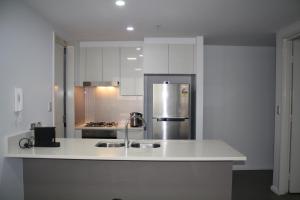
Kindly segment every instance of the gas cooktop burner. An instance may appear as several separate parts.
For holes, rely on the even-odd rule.
[[[106,125],[106,127],[116,127],[118,125],[117,122],[107,122]]]
[[[86,123],[85,127],[115,127],[119,124],[116,122],[88,122],[90,123]]]

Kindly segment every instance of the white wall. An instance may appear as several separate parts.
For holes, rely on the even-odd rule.
[[[13,0],[0,0],[0,7],[0,90],[1,94],[0,101],[0,200],[14,200],[23,199],[22,159],[7,159],[3,157],[4,145],[4,137],[9,134],[29,129],[29,124],[34,121],[40,121],[46,125],[52,125],[52,113],[47,111],[47,105],[52,99],[52,52],[53,48],[52,44],[53,32],[52,27],[28,7],[21,2]],[[20,115],[16,115],[13,111],[14,87],[19,87],[23,88],[24,96],[24,110]]]
[[[205,46],[204,55],[204,139],[222,139],[247,156],[247,160],[246,165],[237,166],[236,169],[273,169],[274,118],[275,94],[275,47],[257,47],[235,46]]]

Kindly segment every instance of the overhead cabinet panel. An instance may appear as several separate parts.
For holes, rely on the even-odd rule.
[[[144,59],[143,57],[139,57],[138,62],[138,68],[135,69],[136,85],[136,95],[139,96],[143,96],[144,94],[144,66],[143,68],[144,64]]]
[[[169,73],[168,68],[168,44],[145,44],[144,47],[144,73],[147,74],[167,74]]]
[[[120,55],[119,51],[120,51],[118,47],[104,47],[103,49],[102,47],[103,63],[103,81],[120,81]]]
[[[145,58],[144,67],[145,65],[144,73],[147,74],[195,74],[194,65],[194,44],[165,44],[167,43],[161,44],[157,43],[151,44],[144,44],[144,60]]]
[[[85,80],[86,75],[85,71],[86,61],[86,49],[85,47],[81,47],[80,50],[79,62],[79,66],[77,67],[76,74],[76,85],[82,86],[82,85]]]
[[[135,96],[139,95],[143,95],[143,80],[143,66],[142,57],[139,57],[139,52],[133,47],[125,47],[121,48],[121,74],[120,89],[121,95]]]
[[[190,44],[170,44],[169,47],[169,73],[172,74],[193,74],[194,72],[194,45]]]
[[[95,47],[88,47],[90,48],[86,48],[86,76],[85,81],[101,81],[102,79],[102,52],[101,48]]]

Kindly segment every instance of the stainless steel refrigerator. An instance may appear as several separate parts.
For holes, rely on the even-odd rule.
[[[191,111],[190,104],[191,106],[190,98],[190,84],[176,84],[164,83],[162,84],[153,84],[153,104],[152,123],[153,139],[191,139]]]

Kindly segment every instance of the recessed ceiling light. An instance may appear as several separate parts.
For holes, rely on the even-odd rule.
[[[139,57],[143,57],[143,54],[140,54]]]
[[[134,27],[132,26],[127,26],[126,30],[129,31],[134,31]]]
[[[126,4],[124,0],[119,0],[115,1],[115,3],[118,7],[119,5],[121,7],[126,5],[124,4]]]
[[[137,47],[136,50],[139,51],[142,49],[139,47]]]
[[[135,68],[135,71],[142,71],[142,68]]]
[[[127,60],[137,60],[137,58],[135,57],[127,57]]]

